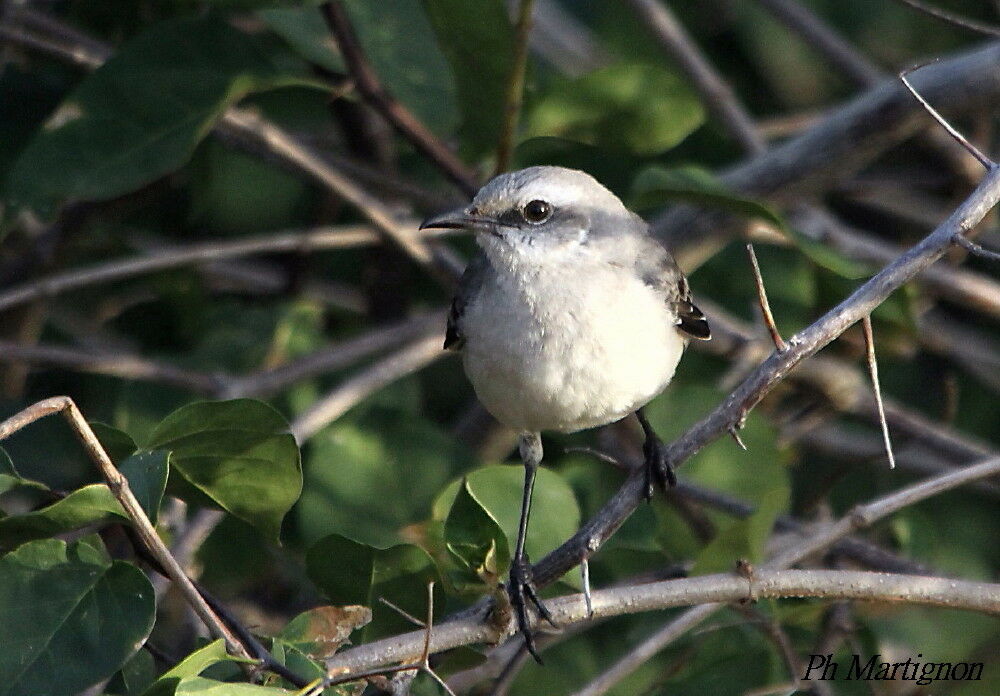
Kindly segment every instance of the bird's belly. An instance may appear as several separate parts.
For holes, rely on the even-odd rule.
[[[585,295],[568,298],[554,298],[548,311],[511,302],[480,309],[493,318],[492,322],[473,322],[480,330],[469,334],[464,354],[465,368],[481,402],[496,418],[510,427],[529,431],[552,430],[570,432],[614,422],[648,402],[669,383],[685,346],[663,301],[639,282],[611,296],[597,297]]]

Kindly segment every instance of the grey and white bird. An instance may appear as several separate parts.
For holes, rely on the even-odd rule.
[[[668,250],[650,233],[648,225],[594,178],[582,171],[550,166],[539,166],[499,175],[482,187],[468,207],[428,219],[421,228],[466,228],[474,231],[482,252],[467,266],[449,314],[444,347],[461,351],[464,367],[481,403],[500,422],[522,433],[519,448],[526,471],[519,531],[508,587],[519,625],[531,654],[538,658],[530,628],[526,599],[532,601],[541,616],[551,621],[532,584],[524,544],[535,474],[542,459],[541,431],[573,432],[608,424],[635,413],[644,429],[647,497],[652,497],[654,480],[665,488],[676,481],[664,449],[641,409],[668,386],[689,339],[710,339],[708,322],[692,301],[688,284]]]

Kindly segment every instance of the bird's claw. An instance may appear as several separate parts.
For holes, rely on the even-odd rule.
[[[643,446],[645,482],[645,497],[649,502],[654,494],[654,483],[659,485],[665,491],[676,485],[677,481],[672,464],[669,459],[666,447],[662,441],[655,437],[648,437]]]
[[[519,631],[524,637],[527,650],[540,665],[543,661],[537,651],[530,623],[528,603],[532,604],[540,616],[555,628],[558,628],[550,612],[541,601],[532,580],[530,563],[526,555],[518,559],[514,559],[511,566],[508,590],[517,621]]]

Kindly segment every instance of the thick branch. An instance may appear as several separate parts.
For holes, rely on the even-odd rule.
[[[794,202],[806,195],[825,190],[857,171],[882,153],[911,136],[930,123],[926,113],[894,76],[832,112],[818,124],[796,137],[721,173],[721,182],[734,191],[778,204]],[[1000,94],[1000,42],[991,44],[923,68],[911,80],[915,88],[931,103],[948,106],[951,110],[968,110],[983,107],[992,108]],[[656,219],[654,228],[671,246],[682,267],[688,270],[698,266],[740,229],[731,217],[721,214],[708,214],[683,205]]]

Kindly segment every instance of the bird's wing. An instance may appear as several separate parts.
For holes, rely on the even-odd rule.
[[[646,283],[664,293],[666,301],[672,304],[677,317],[677,329],[690,337],[699,340],[707,340],[711,338],[711,331],[705,316],[693,302],[689,284],[670,253],[660,240],[650,234],[642,235],[637,260],[640,273]]]
[[[457,292],[453,299],[448,315],[444,348],[458,351],[462,349],[465,341],[461,326],[464,313],[467,306],[479,292],[491,267],[485,254],[481,252],[470,261],[460,280]]]

